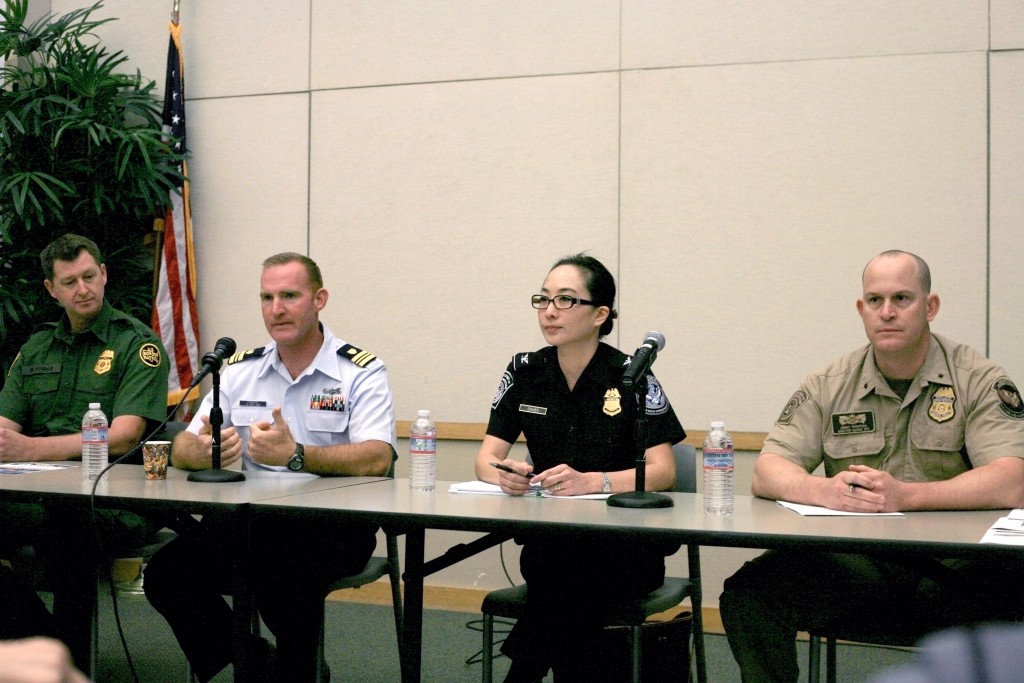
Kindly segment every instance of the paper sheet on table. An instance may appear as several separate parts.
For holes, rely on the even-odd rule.
[[[792,503],[784,501],[777,501],[779,505],[794,511],[803,516],[871,516],[875,517],[882,516],[906,516],[901,512],[880,513],[864,512],[852,512],[829,509],[824,507]]]
[[[452,483],[449,488],[449,493],[464,493],[490,495],[505,495],[498,485],[480,481],[468,481],[462,482]]]
[[[71,467],[72,465],[64,463],[48,463],[26,462],[10,462],[0,464],[0,474],[19,474],[32,472],[55,471]]]
[[[498,485],[480,481],[469,481],[450,484],[449,493],[466,493],[482,495],[505,495]],[[608,498],[610,494],[590,494],[575,496],[557,496],[541,490],[538,484],[536,489],[531,491],[529,495],[562,500],[603,500]]]
[[[1024,511],[1014,510],[1009,516],[999,518],[989,529],[979,542],[1019,546],[1024,546]]]

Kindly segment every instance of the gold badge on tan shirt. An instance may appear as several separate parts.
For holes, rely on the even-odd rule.
[[[955,395],[952,387],[942,386],[936,390],[932,397],[932,402],[928,412],[930,418],[939,423],[945,422],[951,419],[955,416]]]
[[[613,416],[618,415],[621,411],[621,396],[619,392],[616,388],[611,388],[607,390],[603,400],[604,402],[603,411],[606,415]]]
[[[110,349],[102,351],[93,371],[99,375],[105,374],[107,372],[111,369],[114,356],[114,351]]]

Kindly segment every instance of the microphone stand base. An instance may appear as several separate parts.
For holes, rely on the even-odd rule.
[[[608,506],[626,508],[659,508],[672,507],[674,504],[672,499],[665,495],[657,493],[644,491],[629,492],[614,494],[609,497],[606,502]]]
[[[218,483],[245,481],[246,477],[242,472],[234,470],[225,470],[219,469],[214,469],[194,471],[187,476],[187,481],[199,482]]]

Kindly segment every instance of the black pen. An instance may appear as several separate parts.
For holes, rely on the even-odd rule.
[[[497,469],[510,473],[525,477],[525,478],[530,479],[535,475],[531,474],[522,474],[500,462],[493,462],[493,460],[490,464]]]

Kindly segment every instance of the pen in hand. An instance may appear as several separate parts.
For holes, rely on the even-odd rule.
[[[525,478],[530,479],[535,475],[531,474],[522,474],[500,462],[491,462],[490,464],[497,469],[513,474],[516,474]]]

